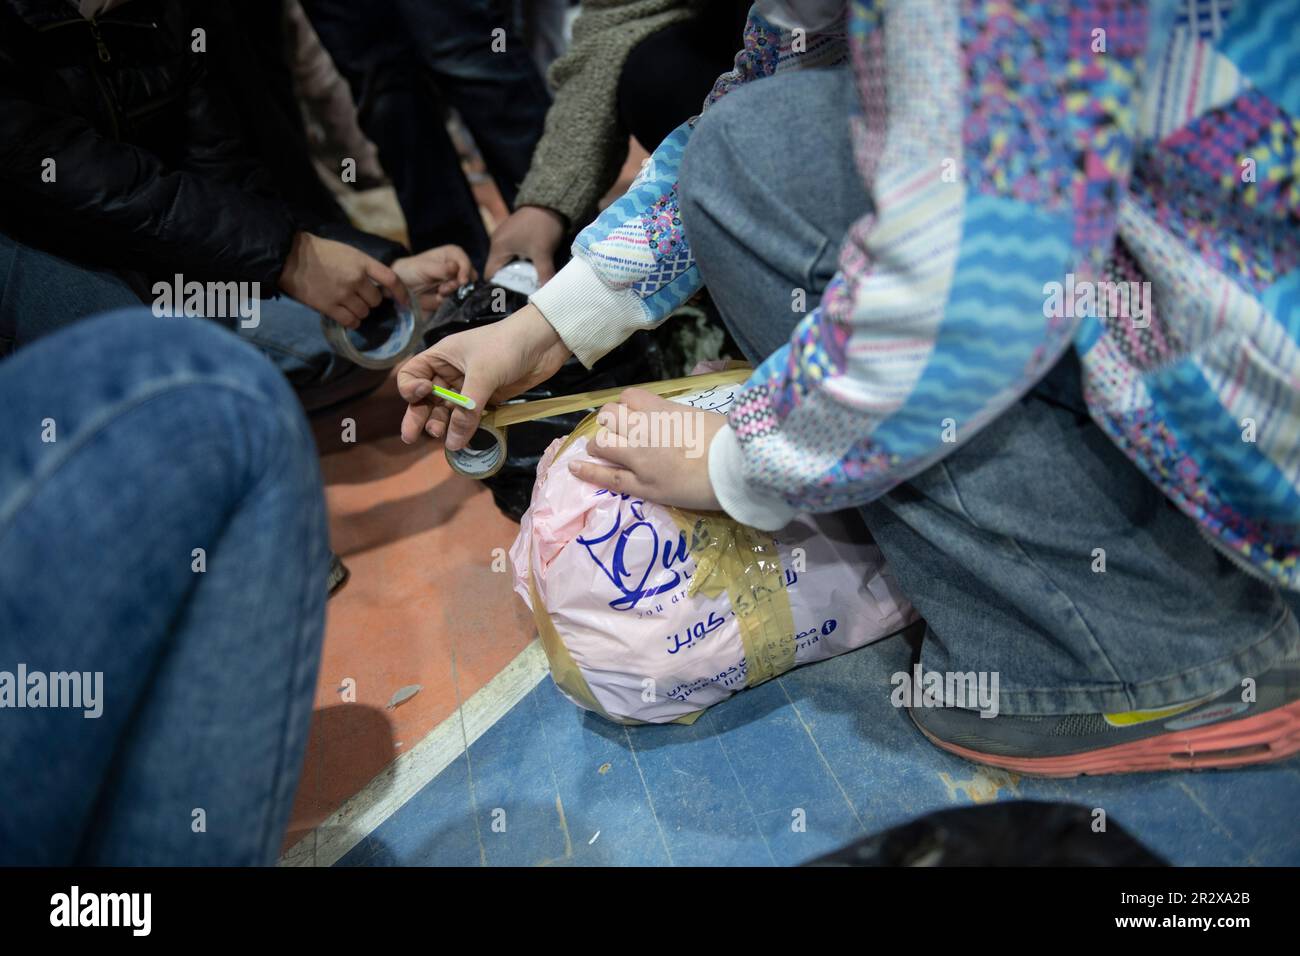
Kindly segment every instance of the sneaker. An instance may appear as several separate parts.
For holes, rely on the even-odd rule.
[[[1300,752],[1300,651],[1295,651],[1256,679],[1254,702],[1244,700],[1240,684],[1211,697],[1155,710],[1058,716],[980,716],[978,711],[954,708],[908,708],[912,720],[933,744],[968,760],[1031,776],[1067,777],[1147,771],[1230,768],[1280,760]]]

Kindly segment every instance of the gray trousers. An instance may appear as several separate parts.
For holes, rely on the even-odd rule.
[[[1008,714],[1074,714],[1155,708],[1223,691],[1246,677],[1257,675],[1300,644],[1298,623],[1276,588],[1237,569],[1142,475],[1089,418],[1082,398],[1077,357],[1072,350],[1033,391],[947,458],[862,508],[863,517],[901,584],[928,623],[920,658],[924,670],[998,673],[1001,711]],[[684,227],[708,289],[745,356],[756,364],[785,343],[801,316],[790,308],[792,289],[806,289],[811,304],[835,273],[839,246],[849,226],[867,211],[868,199],[852,158],[847,118],[858,106],[850,70],[839,68],[785,74],[753,82],[720,99],[700,120],[683,159],[680,187]],[[1096,548],[1105,550],[1105,573],[1093,572]]]

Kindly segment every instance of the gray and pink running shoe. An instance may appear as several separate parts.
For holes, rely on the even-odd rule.
[[[1230,768],[1281,760],[1300,752],[1300,652],[1292,652],[1255,680],[1253,699],[1240,684],[1214,696],[1155,710],[1058,716],[980,716],[978,711],[954,708],[908,708],[915,725],[937,746],[973,762],[1034,776],[1067,777],[1147,771]]]

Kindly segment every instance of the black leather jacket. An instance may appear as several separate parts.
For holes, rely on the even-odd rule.
[[[291,208],[279,197],[265,169],[248,155],[229,99],[214,81],[209,59],[220,51],[194,52],[194,29],[206,29],[205,4],[183,0],[134,0],[89,21],[68,0],[0,0],[0,230],[17,240],[92,266],[121,270],[143,291],[155,279],[182,272],[187,279],[261,281],[264,295],[273,294],[296,230],[302,229],[349,242],[388,262],[405,251],[400,246]]]

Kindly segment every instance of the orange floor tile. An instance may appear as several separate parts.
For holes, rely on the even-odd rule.
[[[486,487],[450,472],[440,450],[427,443],[408,448],[396,434],[403,408],[392,377],[376,394],[312,419],[322,459],[333,546],[352,574],[347,584],[328,604],[326,637],[306,762],[285,844],[292,845],[360,789],[400,753],[415,744],[509,663],[535,635],[530,616],[511,588],[511,574],[492,571],[493,548],[509,548],[518,527],[498,512]],[[389,704],[396,692],[418,684],[419,692],[393,707]],[[355,420],[356,443],[341,441],[345,418]]]

